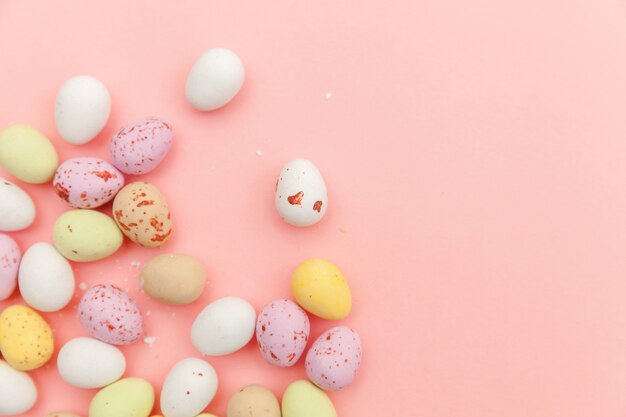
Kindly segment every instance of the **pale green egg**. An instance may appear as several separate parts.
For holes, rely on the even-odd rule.
[[[328,396],[321,390],[308,381],[302,380],[297,380],[289,385],[284,393],[282,400],[282,417],[337,417],[335,408]]]
[[[0,132],[0,165],[12,175],[21,180],[30,183],[36,184],[45,183],[51,180],[59,163],[58,155],[54,147],[47,137],[37,130],[27,125],[13,125],[6,128]]]
[[[95,395],[90,404],[88,417],[149,417],[154,404],[154,389],[148,381],[138,378],[130,377],[118,381],[102,389]]]

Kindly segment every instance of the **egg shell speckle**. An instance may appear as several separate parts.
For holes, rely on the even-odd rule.
[[[351,328],[344,326],[336,326],[325,332],[313,343],[306,356],[305,365],[306,372],[310,380],[322,389],[331,390],[341,389],[350,384],[354,378],[361,363],[362,353],[361,341],[359,335]]]
[[[271,302],[264,306],[259,315],[256,326],[256,332],[257,342],[264,358],[269,363],[281,367],[289,367],[297,363],[305,348],[309,337],[310,323],[307,315],[297,304],[292,301],[284,299],[280,299]]]
[[[143,332],[143,321],[138,307],[128,294],[116,286],[108,284],[99,284],[86,291],[82,298],[78,307],[78,313],[80,322],[90,335],[104,342],[116,345],[127,345],[137,340]]]
[[[0,301],[8,298],[13,292],[16,287],[18,270],[21,257],[21,253],[18,245],[11,237],[5,234],[0,234]]]
[[[0,351],[5,361],[15,369],[23,371],[33,370],[42,366],[51,358],[54,350],[54,341],[51,329],[47,322],[35,310],[23,305],[13,305],[4,309],[0,315]]]
[[[112,200],[124,184],[124,175],[108,162],[98,158],[90,157],[80,157],[65,161],[57,168],[53,182],[54,189],[59,197],[75,208],[93,208],[98,207]]]
[[[172,144],[173,134],[171,126],[162,119],[155,117],[148,117],[127,124],[113,136],[110,148],[113,164],[123,172],[127,174],[138,175],[150,172],[160,164],[170,150]]]

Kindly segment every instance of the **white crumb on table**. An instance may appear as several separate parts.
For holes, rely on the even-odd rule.
[[[216,167],[212,165],[210,168],[211,171],[215,171],[216,169]]]
[[[345,227],[340,227],[339,230],[342,233],[347,233],[347,228]]]
[[[146,316],[150,316],[151,315],[151,311],[147,311],[146,314]]]
[[[87,289],[87,285],[83,282],[81,282],[78,287],[79,287],[80,290],[85,291]]]
[[[143,342],[149,346],[150,347],[152,347],[156,341],[156,337],[152,336],[148,336],[143,339]]]
[[[331,97],[332,99],[333,94],[330,92],[326,92],[324,96],[326,100],[330,100]]]
[[[262,157],[262,151],[259,149],[256,150],[256,155],[260,157],[261,155]]]
[[[134,261],[130,262],[131,269],[132,268],[139,268],[141,266],[141,262],[137,261]]]

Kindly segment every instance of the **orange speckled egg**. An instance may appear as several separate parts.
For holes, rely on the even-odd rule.
[[[51,329],[47,322],[35,310],[23,305],[14,305],[4,309],[0,315],[0,350],[5,361],[15,369],[23,371],[33,370],[42,366],[51,358],[54,348],[54,341]]]

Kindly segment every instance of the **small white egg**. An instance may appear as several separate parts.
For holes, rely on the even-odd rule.
[[[33,222],[35,218],[35,206],[30,196],[17,185],[5,179],[0,178],[0,231],[17,231],[22,230],[30,226]]]
[[[126,366],[125,358],[121,351],[116,347],[93,338],[85,337],[78,337],[69,341],[60,349],[57,360],[57,368],[62,378],[69,384],[76,387],[88,389],[104,387],[118,380],[124,373]]]
[[[282,169],[277,180],[275,195],[275,205],[281,217],[289,224],[302,227],[312,225],[320,221],[325,214],[328,207],[328,197],[325,182],[319,170],[311,161],[304,159],[296,159],[287,163]]]
[[[0,415],[6,415],[8,416],[21,414],[31,409],[34,405],[37,399],[37,389],[33,381],[26,372],[15,370],[4,361],[0,360]]]
[[[160,405],[161,411],[164,417],[194,417],[201,413],[209,404],[215,395],[218,387],[218,380],[217,375],[213,367],[205,361],[197,358],[188,358],[180,361],[174,365],[168,374],[163,384],[160,399]]]

